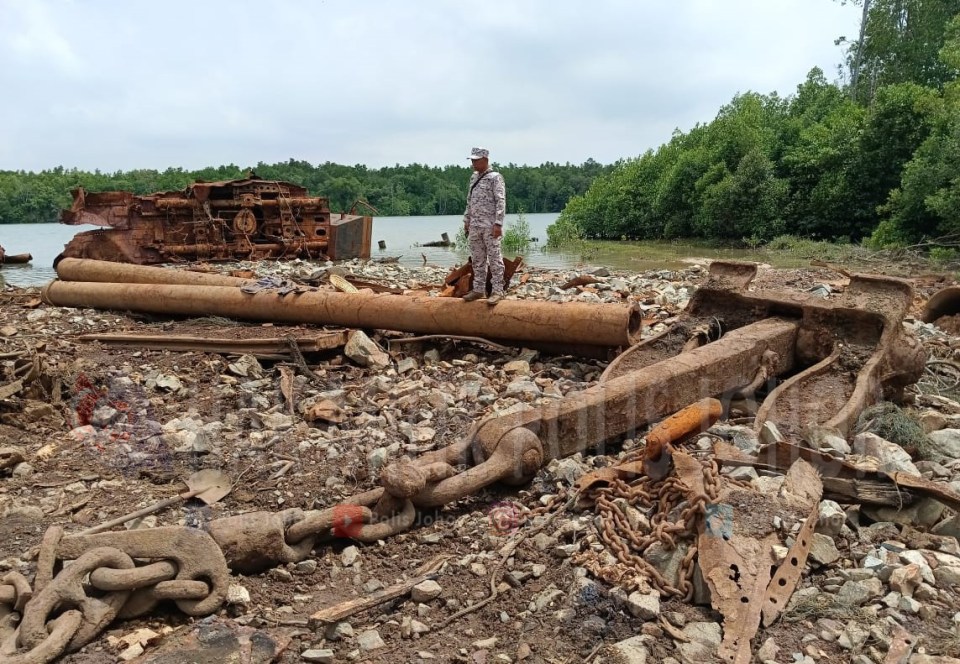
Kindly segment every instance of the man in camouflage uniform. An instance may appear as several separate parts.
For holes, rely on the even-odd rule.
[[[492,287],[492,292],[486,303],[493,305],[502,299],[504,292],[504,266],[501,247],[502,228],[506,209],[505,183],[502,175],[489,167],[489,150],[474,147],[470,156],[474,172],[471,176],[464,219],[464,227],[469,239],[473,270],[472,290],[463,297],[464,301],[474,301],[485,297],[487,274],[489,268]]]

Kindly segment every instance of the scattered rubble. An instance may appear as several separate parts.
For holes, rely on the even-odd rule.
[[[72,534],[173,495],[177,480],[203,468],[220,468],[236,480],[230,497],[208,506],[194,501],[168,508],[137,528],[195,525],[263,510],[317,510],[379,484],[381,471],[392,463],[434,452],[462,437],[482,415],[532,406],[539,409],[600,384],[605,361],[511,349],[507,353],[455,338],[391,346],[394,333],[363,334],[379,364],[368,365],[336,350],[306,351],[306,373],[293,353],[274,360],[208,352],[118,348],[76,340],[76,335],[138,332],[226,338],[305,336],[303,328],[235,324],[226,320],[142,321],[127,315],[81,309],[23,308],[3,300],[3,324],[19,331],[0,340],[0,368],[13,369],[7,353],[40,358],[37,373],[0,403],[0,643],[13,623],[3,611],[14,595],[11,573],[31,578],[40,571],[36,553],[49,526],[59,524]],[[696,536],[649,544],[644,557],[671,586],[691,575],[683,597],[666,593],[609,549],[593,506],[562,506],[575,485],[591,472],[634,462],[649,443],[646,429],[597,451],[555,460],[541,469],[530,485],[517,489],[491,488],[450,506],[418,511],[414,530],[378,542],[314,546],[314,557],[230,578],[221,614],[196,620],[173,610],[114,622],[109,632],[63,662],[94,662],[106,655],[141,662],[185,662],[200,655],[247,661],[482,661],[707,662],[725,652],[732,613],[718,604],[733,573],[700,562],[690,566]],[[804,431],[803,444],[820,453],[824,498],[762,456],[762,445],[801,438],[771,419],[755,434],[748,412],[726,418],[676,448],[701,463],[719,450],[746,465],[717,467],[731,491],[722,503],[742,507],[731,535],[770,539],[770,565],[788,564],[809,522],[809,559],[797,569],[795,588],[777,621],[764,622],[746,650],[763,662],[889,661],[950,662],[960,644],[960,520],[956,508],[924,490],[921,480],[960,490],[960,396],[939,377],[908,389],[905,411],[932,443],[910,447],[866,421],[860,431]],[[508,297],[561,301],[635,302],[644,314],[646,339],[669,329],[706,277],[698,266],[684,272],[597,275],[563,289],[581,274],[525,272]],[[399,290],[440,288],[446,271],[349,261],[343,267],[357,277]],[[612,501],[609,514],[638,537],[658,523],[678,523],[687,506],[679,493],[662,522],[656,508],[627,493]],[[917,334],[932,357],[952,361],[960,340],[909,317],[904,327]],[[833,272],[811,270],[786,273],[762,272],[759,281],[788,283],[799,291],[830,281],[827,303],[839,290]],[[881,479],[911,503],[898,510],[837,495],[840,489],[879,491]],[[270,266],[284,278],[316,277],[316,265],[296,261]],[[843,475],[822,472],[841,463],[863,471],[874,484],[842,485]],[[332,609],[351,614],[325,621],[314,616]],[[436,570],[421,578],[423,565],[436,562]],[[285,388],[282,367],[292,368]],[[898,483],[904,473],[918,480]]]

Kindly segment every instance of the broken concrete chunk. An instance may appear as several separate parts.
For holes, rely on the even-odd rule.
[[[833,538],[819,533],[815,533],[812,539],[810,550],[810,558],[822,565],[829,565],[835,562],[840,558],[840,554],[834,542]]]
[[[929,437],[933,443],[933,451],[936,456],[943,457],[950,460],[960,459],[960,428],[948,428],[930,433]]]
[[[252,355],[243,355],[232,363],[228,364],[228,368],[230,372],[238,376],[257,379],[261,378],[263,374],[263,369],[256,357]]]
[[[879,462],[878,469],[883,472],[903,472],[920,476],[920,472],[913,463],[911,457],[903,448],[872,433],[864,432],[855,437],[853,443],[853,449],[855,453],[876,458]]]
[[[637,591],[630,594],[627,599],[626,606],[629,611],[633,616],[647,621],[656,619],[660,614],[660,600],[659,593],[654,592],[650,593],[642,593]]]
[[[350,335],[344,350],[345,355],[360,366],[374,368],[385,368],[390,366],[390,358],[382,349],[361,330],[354,330]]]
[[[805,434],[804,439],[809,442],[812,448],[820,451],[837,453],[841,455],[846,455],[851,453],[851,447],[842,434],[838,430],[822,427],[816,427],[811,429]]]
[[[846,519],[846,515],[840,505],[834,501],[830,500],[824,500],[820,502],[818,519],[816,527],[816,532],[827,536],[833,538],[839,535],[842,529]]]

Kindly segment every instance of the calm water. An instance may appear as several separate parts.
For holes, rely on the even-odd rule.
[[[556,213],[524,215],[533,236],[539,240],[522,253],[528,265],[553,269],[596,266],[641,272],[652,269],[680,267],[692,257],[760,260],[764,258],[746,251],[709,249],[686,244],[660,243],[605,242],[592,245],[587,255],[545,249],[546,229],[558,217]],[[423,254],[429,264],[452,267],[466,260],[466,254],[451,248],[421,247],[423,243],[441,240],[442,233],[447,233],[451,241],[455,240],[462,221],[461,215],[412,217],[379,217],[374,219],[371,258],[400,257],[398,262],[409,267],[423,265]],[[53,260],[76,233],[95,228],[90,226],[71,226],[54,223],[50,224],[0,224],[0,242],[9,254],[32,253],[33,263],[25,266],[2,266],[0,274],[8,283],[19,286],[42,285],[56,276],[52,268]],[[517,215],[508,215],[506,221],[507,228],[517,219]],[[377,247],[381,239],[387,244],[383,251]]]

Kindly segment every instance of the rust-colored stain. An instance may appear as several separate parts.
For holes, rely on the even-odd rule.
[[[340,260],[354,258],[369,258],[372,223],[371,217],[330,212],[328,198],[308,196],[307,188],[288,182],[262,179],[251,173],[247,178],[221,182],[197,182],[180,191],[154,193],[142,196],[122,191],[90,193],[81,188],[74,190],[72,207],[61,212],[61,222],[69,225],[92,224],[102,228],[77,234],[66,246],[60,257],[85,258],[140,264],[151,264],[183,260],[247,260],[304,258]]]

